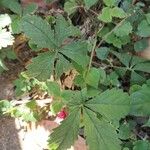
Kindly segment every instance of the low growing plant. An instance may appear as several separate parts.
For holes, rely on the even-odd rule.
[[[71,147],[78,138],[80,128],[84,128],[84,136],[87,146],[91,150],[124,150],[131,149],[135,150],[142,149],[149,150],[150,144],[147,138],[139,138],[134,132],[136,122],[131,118],[134,116],[150,116],[150,111],[149,107],[150,101],[150,84],[149,80],[150,66],[150,61],[138,56],[138,52],[142,52],[148,45],[148,39],[150,35],[150,16],[149,9],[146,5],[150,2],[134,2],[130,0],[123,1],[119,0],[66,0],[62,6],[62,14],[58,13],[41,16],[38,12],[36,4],[31,4],[23,8],[17,0],[10,1],[2,0],[1,4],[12,12],[8,15],[12,18],[12,35],[23,34],[28,38],[28,45],[37,55],[25,66],[25,70],[15,82],[17,95],[20,95],[31,90],[37,85],[50,96],[52,96],[53,100],[49,107],[50,111],[55,115],[59,113],[64,107],[68,113],[67,118],[61,122],[60,126],[56,128],[49,138],[48,143],[50,150],[65,150]],[[38,117],[38,111],[34,101],[24,106],[27,111],[23,112],[18,111],[20,106],[11,106],[11,102],[1,101],[0,106],[2,113],[9,113],[13,116],[22,118],[27,121],[35,121]],[[75,70],[75,76],[72,80],[73,87],[68,89],[63,86],[62,78],[68,72]],[[78,14],[83,23],[76,21]],[[7,45],[13,44],[11,39]],[[145,125],[149,126],[149,120]],[[4,47],[2,44],[0,47]]]

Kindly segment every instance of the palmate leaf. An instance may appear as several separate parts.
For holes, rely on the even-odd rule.
[[[77,106],[76,108],[74,108],[70,114],[67,119],[65,119],[59,127],[54,129],[54,131],[50,136],[50,138],[48,142],[49,142],[49,149],[52,150],[66,150],[66,149],[71,147],[77,139],[78,138],[78,134],[80,119],[80,110]]]
[[[50,78],[51,75],[53,71],[54,67],[54,53],[50,52],[47,52],[40,54],[36,57],[32,59],[32,63],[27,66],[26,69],[27,67],[26,75],[30,78],[34,77],[41,81],[43,81],[49,78]]]
[[[87,47],[87,43],[83,42],[79,42],[81,41],[77,42],[74,42],[63,47],[60,51],[60,53],[64,54],[66,56],[77,63],[78,64],[84,67],[86,67],[89,61],[89,57],[87,55],[88,48]]]
[[[62,73],[69,71],[72,67],[72,64],[63,56],[64,55],[58,54],[58,57],[57,62],[55,68],[55,74],[57,78],[61,78],[59,77],[63,74]]]
[[[58,128],[54,129],[54,131],[50,137],[49,144],[50,150],[65,150],[70,147],[77,138],[80,120],[82,115],[82,124],[84,125],[85,129],[85,136],[90,150],[105,150],[103,149],[112,150],[120,150],[120,141],[118,138],[116,131],[116,126],[114,126],[109,122],[113,119],[120,119],[129,112],[129,98],[127,94],[124,94],[124,92],[120,90],[112,89],[114,90],[109,90],[99,95],[99,99],[97,101],[97,97],[93,99],[87,101],[87,100],[89,96],[87,96],[87,90],[83,89],[82,91],[75,91],[69,94],[70,95],[67,99],[69,100],[67,104],[70,108],[71,112],[68,118],[62,122],[62,123]],[[106,107],[102,104],[106,101]],[[103,107],[105,108],[101,111],[100,111]],[[98,113],[102,113],[99,116]],[[102,96],[102,100],[100,99]],[[100,112],[104,111],[104,113]],[[118,96],[113,96],[116,95]]]
[[[53,53],[50,57],[45,54],[40,54],[37,58],[33,59],[33,61],[27,68],[27,74],[31,79],[31,77],[35,77],[39,79],[40,80],[45,80],[49,78],[51,71],[51,64],[54,64],[54,61],[57,60],[55,64],[55,70],[56,76],[57,78],[61,76],[64,71],[66,71],[71,68],[69,67],[71,66],[69,61],[64,57],[64,55],[76,62],[85,66],[85,62],[87,65],[87,55],[86,57],[87,49],[87,44],[79,43],[73,43],[63,47],[64,41],[70,36],[79,36],[80,34],[79,30],[68,22],[61,15],[57,16],[56,21],[56,23],[54,27],[54,30],[52,30],[50,25],[46,21],[41,18],[36,16],[26,15],[22,20],[22,28],[26,35],[31,39],[32,43],[36,44],[38,47],[45,48],[53,49],[57,53],[54,58],[53,55],[54,57]],[[81,57],[78,58],[78,57],[81,53]],[[60,51],[64,51],[61,54]],[[40,71],[40,68],[42,68],[42,71]],[[44,61],[44,58],[41,57],[46,57]],[[81,59],[84,58],[83,60]]]
[[[149,87],[145,87],[144,89],[144,86],[141,90],[134,92],[131,96],[132,101],[131,102],[131,107],[132,105],[131,110],[131,114],[135,115],[140,116],[150,115],[150,108],[149,110],[150,102],[150,89]]]
[[[100,80],[101,74],[100,70],[95,68],[91,68],[87,74],[86,78],[85,79],[85,83],[93,87],[98,88],[98,85]]]
[[[138,71],[142,71],[145,72],[150,73],[150,60],[149,62],[145,62],[136,64],[133,69]]]
[[[56,21],[55,29],[55,33],[54,37],[55,35],[55,40],[58,47],[62,45],[61,44],[65,41],[64,40],[70,36],[74,36],[75,35],[76,37],[76,33],[73,32],[73,28],[72,30],[70,30],[73,26],[69,24],[69,21],[68,23],[62,15],[58,15],[60,16],[57,16]]]
[[[103,116],[107,118],[111,121],[112,120],[118,120],[123,117],[127,115],[129,111],[130,107],[130,98],[128,94],[123,92],[122,90],[112,89],[113,90],[108,90],[99,95],[93,99],[87,102],[85,105],[86,106],[95,111],[99,113]]]
[[[120,144],[120,142],[117,136],[117,134],[114,128],[107,122],[102,119],[98,119],[94,113],[90,110],[86,108],[84,108],[83,114],[85,129],[85,133],[87,142],[90,150],[119,150],[121,149]]]
[[[23,17],[22,22],[22,29],[25,34],[31,39],[33,43],[37,44],[37,46],[45,48],[48,48],[53,49],[57,47],[54,37],[54,33],[52,29],[51,31],[51,26],[44,20],[41,18],[37,16],[36,16],[27,15]]]

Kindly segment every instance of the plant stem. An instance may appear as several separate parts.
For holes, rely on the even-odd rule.
[[[97,40],[97,36],[96,34],[96,39],[95,39],[91,53],[90,62],[89,61],[88,71],[87,71],[88,73],[92,64],[93,56],[94,56],[95,48],[98,47],[97,48],[101,46],[101,44],[105,41],[105,37],[106,39],[113,31],[114,33],[114,29],[115,30],[124,23],[124,21],[130,16],[128,16],[121,21],[109,32],[104,36],[98,45],[96,46]],[[99,31],[98,31],[99,33],[102,28],[103,28],[104,24]]]
[[[100,42],[97,47],[101,47],[100,46],[110,34],[114,32],[114,30],[115,30],[123,24],[124,22],[129,16],[125,18],[121,21],[109,32],[104,36]]]
[[[94,55],[95,50],[97,41],[97,37],[94,42],[93,47],[91,53],[90,60],[88,68],[88,72],[87,70],[88,73],[92,64],[92,60]]]

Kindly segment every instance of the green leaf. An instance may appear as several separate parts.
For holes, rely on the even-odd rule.
[[[130,98],[128,94],[123,92],[122,90],[112,89],[113,90],[108,90],[97,96],[93,99],[87,102],[85,105],[91,109],[99,113],[103,116],[109,119],[110,120],[117,119],[117,120],[121,119],[121,118],[126,116],[129,112],[130,104]]]
[[[144,141],[141,140],[139,140],[135,142],[134,145],[133,150],[149,150],[150,149],[150,145],[149,141],[144,140],[146,141],[142,140]]]
[[[55,28],[55,37],[57,45],[60,46],[63,42],[69,35],[68,30],[69,24],[68,23],[63,16],[59,15],[60,16],[57,16]]]
[[[3,6],[9,9],[13,12],[19,15],[23,14],[22,13],[22,8],[18,1],[19,0],[2,0],[1,3]]]
[[[27,15],[23,17],[22,22],[22,28],[24,33],[31,39],[33,43],[37,44],[39,47],[48,48],[52,49],[57,47],[56,43],[54,39],[54,35],[53,31],[52,31],[50,26],[46,21],[39,17],[35,16],[34,16]]]
[[[98,0],[84,0],[85,6],[88,10],[91,6],[92,6],[98,2]]]
[[[50,135],[50,139],[48,141],[49,149],[52,150],[65,150],[71,147],[77,139],[78,138],[78,134],[80,119],[80,113],[79,108],[74,108],[71,112],[69,116],[63,121],[59,127],[55,128],[53,133]]]
[[[132,34],[132,27],[130,23],[131,22],[126,22],[128,21],[125,22],[117,28],[114,30],[114,33],[119,37],[121,37],[129,35],[131,32]]]
[[[21,33],[22,29],[21,28],[21,18],[20,17],[16,15],[17,16],[13,16],[12,19],[12,21],[11,26],[13,34],[17,34]]]
[[[61,93],[59,84],[55,82],[52,82],[48,81],[46,85],[47,85],[48,91],[49,94],[53,96],[57,96],[56,97],[60,96]]]
[[[77,75],[79,76],[76,76],[74,80],[74,84],[81,87],[82,88],[86,87],[86,84],[84,79],[82,75]]]
[[[107,7],[104,7],[102,10],[102,14],[99,15],[98,18],[100,20],[107,23],[110,22],[112,22],[112,19],[111,8]]]
[[[108,75],[107,76],[107,77],[104,83],[106,85],[112,85],[118,87],[120,86],[120,84],[118,80],[119,77],[118,74],[117,75],[115,71],[114,71],[112,72]]]
[[[135,65],[133,69],[138,71],[142,71],[145,72],[150,73],[150,62],[142,62],[144,63],[139,63]]]
[[[119,135],[118,135],[120,139],[126,140],[130,138],[131,134],[131,128],[129,124],[130,123],[124,123],[123,125],[122,123],[119,129]]]
[[[113,17],[122,18],[126,17],[127,16],[123,9],[122,9],[118,7],[115,7],[111,9],[111,13]]]
[[[130,38],[131,37],[127,36],[118,37],[113,33],[111,34],[106,37],[104,37],[104,40],[108,43],[112,43],[115,47],[120,48],[123,46],[121,45],[125,45],[130,42]]]
[[[109,31],[110,33],[110,29],[108,27],[104,27],[98,32],[98,36],[101,37],[105,36]]]
[[[109,53],[109,48],[107,47],[99,47],[101,48],[97,48],[96,51],[96,55],[99,59],[104,60],[106,59]]]
[[[150,13],[149,13],[145,15],[148,23],[150,24]]]
[[[150,35],[150,24],[146,21],[148,20],[143,20],[138,26],[138,32],[137,32],[139,36],[144,37],[149,37]]]
[[[12,59],[13,60],[17,59],[17,58],[16,54],[12,48],[5,48],[7,49],[3,49],[1,53],[4,57],[4,58],[7,57],[8,59]]]
[[[136,72],[134,71],[132,71],[131,74],[131,83],[134,84],[139,84],[144,83],[146,79]]]
[[[15,93],[17,97],[22,95],[23,94],[28,91],[29,87],[28,89],[28,85],[30,87],[28,82],[27,79],[20,75],[19,78],[14,81],[15,91]]]
[[[60,47],[61,45],[67,37],[72,36],[78,36],[76,35],[80,34],[78,29],[74,26],[65,20],[65,19],[62,15],[58,15],[60,16],[57,16],[55,28],[55,38],[57,46]]]
[[[116,0],[103,0],[105,4],[105,5],[110,6],[114,6],[116,2]]]
[[[134,50],[137,52],[145,50],[148,46],[148,40],[147,39],[143,39],[141,40],[140,40],[136,42],[135,42],[134,46]]]
[[[64,9],[69,15],[75,12],[77,8],[77,4],[75,0],[69,0],[67,1],[66,1],[64,5]]]
[[[63,56],[64,55],[58,54],[58,57],[57,62],[55,68],[56,77],[59,78],[60,78],[60,76],[64,73],[68,71],[72,68],[72,64]]]
[[[150,88],[146,87],[148,88],[144,88],[140,90],[135,92],[131,95],[131,100],[132,98],[131,103],[131,113],[132,115],[141,116],[150,115],[150,111],[149,107],[150,103],[150,97],[149,99],[150,95]]]
[[[32,110],[36,109],[37,108],[37,104],[35,100],[31,100],[30,102],[26,103],[26,106]]]
[[[150,117],[149,120],[142,126],[146,127],[150,127]]]
[[[87,74],[85,80],[85,82],[89,85],[93,87],[98,88],[98,86],[100,78],[100,73],[99,69],[93,68],[91,68]]]
[[[131,66],[130,65],[130,63],[132,56],[128,54],[124,53],[120,53],[113,51],[109,51],[112,53],[119,59],[121,63],[125,65],[127,67]]]
[[[83,122],[85,126],[85,133],[87,142],[90,150],[106,150],[104,149],[111,150],[119,150],[121,149],[120,144],[120,142],[117,136],[117,134],[114,128],[107,122],[102,119],[98,119],[96,115],[90,110],[86,108],[84,108],[83,115]]]
[[[54,65],[54,58],[55,60],[54,56],[55,54],[51,52],[46,52],[41,54],[40,54],[36,57],[32,59],[32,63],[30,64],[26,67],[27,69],[26,74],[29,78],[33,78],[34,77],[41,81],[44,81],[50,78],[51,74],[53,73]]]
[[[64,104],[59,101],[53,101],[51,105],[50,106],[50,111],[51,111],[53,115],[55,115],[59,112],[61,111],[63,105]]]
[[[63,47],[60,51],[60,53],[64,54],[66,56],[77,63],[78,64],[84,67],[86,67],[88,63],[89,59],[89,57],[87,55],[88,48],[87,47],[87,43],[83,42],[79,42],[81,41],[77,42],[74,42]]]
[[[35,12],[38,8],[37,4],[36,3],[32,3],[28,5],[24,8],[23,13],[23,15],[31,14],[35,13]]]
[[[4,112],[8,111],[11,107],[12,109],[12,106],[11,102],[10,102],[7,100],[0,100],[0,117],[3,113]]]

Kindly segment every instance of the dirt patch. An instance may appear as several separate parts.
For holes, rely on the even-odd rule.
[[[15,122],[13,118],[7,117],[1,117],[0,120],[0,150],[21,150],[21,148],[17,132],[18,132],[15,126]]]

